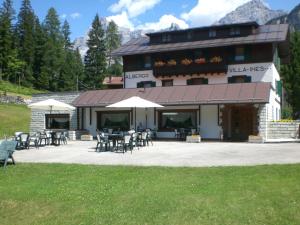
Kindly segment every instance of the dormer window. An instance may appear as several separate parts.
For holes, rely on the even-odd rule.
[[[170,42],[171,40],[171,35],[169,34],[163,34],[162,37],[162,42]]]
[[[210,29],[209,32],[209,37],[212,38],[216,37],[216,30],[214,29]]]
[[[236,36],[240,35],[240,28],[238,27],[234,27],[230,28],[230,35],[232,36]]]

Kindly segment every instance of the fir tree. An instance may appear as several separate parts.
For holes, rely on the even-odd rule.
[[[64,49],[67,50],[65,49],[70,49],[72,48],[72,44],[70,40],[70,36],[71,32],[70,33],[70,28],[69,24],[67,20],[65,20],[63,25],[62,28],[62,32],[64,44]]]
[[[101,87],[104,78],[104,74],[106,69],[106,51],[105,34],[100,21],[97,13],[93,21],[92,27],[89,33],[89,39],[87,43],[88,47],[88,50],[84,60],[85,64],[85,78],[84,83],[90,87],[90,88],[95,87],[93,88]]]
[[[114,21],[110,21],[112,22],[109,22],[106,33],[106,42],[108,58],[108,66],[110,67],[112,63],[119,63],[120,61],[120,57],[112,57],[111,55],[113,50],[114,50],[120,47],[121,43],[121,39],[119,34],[118,31],[118,27]]]
[[[43,60],[45,53],[45,46],[47,38],[46,34],[37,17],[36,16],[35,23],[35,49],[33,72],[35,80],[34,85],[36,88],[41,89],[45,89],[45,90],[49,89],[49,78],[45,71],[42,73],[41,69],[43,64]]]
[[[49,81],[49,85],[48,89],[52,91],[57,91],[60,80],[60,71],[63,64],[64,63],[63,58],[63,38],[61,32],[59,18],[55,9],[50,7],[47,14],[43,25],[46,36],[46,41],[44,47],[44,54],[42,62],[41,73],[41,77],[48,77]]]
[[[28,86],[32,86],[33,80],[34,79],[33,74],[34,61],[35,49],[35,16],[31,6],[30,0],[23,0],[18,17],[18,20],[16,28],[16,35],[17,43],[16,45],[18,49],[20,59],[26,63],[24,70],[24,77],[22,81],[23,85]]]
[[[12,20],[13,22],[15,11],[14,13],[13,5],[11,0],[4,0],[1,8],[0,9],[0,81],[3,77],[3,79],[9,80],[10,76],[8,69],[9,59],[13,54],[14,56],[13,39],[13,31]]]
[[[282,72],[284,84],[285,89],[287,93],[287,99],[288,101],[291,105],[294,113],[300,111],[300,97],[299,99],[300,93],[300,32],[296,32],[291,35],[291,37],[290,52],[291,56],[289,64],[282,67]]]

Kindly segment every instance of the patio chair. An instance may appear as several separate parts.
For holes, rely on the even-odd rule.
[[[33,143],[35,147],[35,148],[39,148],[41,133],[39,132],[37,132],[32,135],[30,135],[29,139],[28,148],[29,148],[31,143]]]
[[[174,130],[175,134],[175,137],[176,139],[180,139],[181,137],[181,136],[180,132],[176,129]]]
[[[30,136],[28,133],[23,133],[21,134],[20,135],[20,140],[19,142],[20,146],[18,146],[22,149],[29,149],[29,144],[30,138],[29,140]]]
[[[46,132],[42,132],[42,134],[40,131],[40,141],[39,145],[42,146],[43,140],[45,144],[46,145],[50,144],[47,142],[49,141],[47,136]]]
[[[54,135],[54,144],[58,146],[61,144],[61,139],[62,133],[60,132],[56,132]]]
[[[139,142],[138,133],[134,133],[130,136],[132,137],[131,141],[132,139],[132,148],[135,147],[137,147],[139,150]]]
[[[147,135],[148,137],[148,133],[146,132],[142,132],[141,136],[140,141],[139,141],[141,146],[146,146],[146,144],[149,145]]]
[[[150,129],[146,129],[147,135],[148,133],[147,138],[147,143],[151,142],[152,147],[153,145],[152,138],[153,134],[151,130]]]
[[[105,137],[103,133],[98,133],[97,136],[97,140],[96,151],[97,153],[99,148],[100,151],[99,152],[103,150],[104,146],[106,151],[108,147],[109,149],[110,147],[110,142],[107,137]]]
[[[15,165],[15,162],[13,157],[13,153],[15,150],[17,146],[17,141],[2,141],[0,144],[0,161],[3,162],[4,168],[5,168],[9,159],[11,159],[13,164]]]
[[[125,135],[123,141],[123,147],[122,145],[123,149],[123,153],[125,153],[126,150],[126,153],[128,148],[129,148],[132,155],[132,147],[133,149],[132,144],[131,136],[129,135]]]
[[[67,144],[67,139],[68,133],[69,132],[66,131],[62,132],[61,136],[61,140],[60,140],[63,144]]]

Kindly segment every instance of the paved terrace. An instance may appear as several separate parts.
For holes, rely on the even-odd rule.
[[[29,150],[16,151],[14,155],[17,162],[48,163],[68,163],[85,164],[108,165],[126,165],[149,166],[180,166],[193,167],[216,166],[236,166],[251,165],[274,164],[281,164],[300,163],[300,143],[262,144],[211,142],[194,143],[176,142],[154,142],[154,146],[140,148],[139,150],[135,149],[132,154],[129,152],[125,153],[103,152],[95,152],[96,141],[87,142],[79,141],[74,141],[58,147],[52,146],[42,147],[38,149],[32,148]]]

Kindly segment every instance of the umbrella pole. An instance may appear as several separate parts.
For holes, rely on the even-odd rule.
[[[136,106],[135,108],[135,130],[137,133],[137,129],[136,122],[137,122],[136,117]]]

